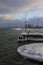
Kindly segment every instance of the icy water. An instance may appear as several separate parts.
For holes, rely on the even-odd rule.
[[[27,43],[26,42],[22,43],[18,43],[17,40],[18,33],[22,32],[21,31],[20,29],[20,31],[13,29],[15,30],[11,29],[0,29],[0,65],[43,65],[43,62],[40,62],[34,61],[30,59],[25,59],[17,53],[17,48],[22,45],[26,44],[31,44],[29,42]]]

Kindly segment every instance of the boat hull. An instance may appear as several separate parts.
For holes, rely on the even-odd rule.
[[[43,38],[41,39],[40,37],[39,39],[37,38],[38,39],[33,38],[29,38],[27,39],[19,39],[16,41],[21,42],[29,42],[27,41],[32,42],[43,42]]]

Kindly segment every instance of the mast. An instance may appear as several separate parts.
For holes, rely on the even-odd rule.
[[[26,11],[25,13],[25,33],[26,31]]]

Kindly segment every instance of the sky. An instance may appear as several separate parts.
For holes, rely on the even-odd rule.
[[[41,17],[39,16],[43,17],[43,0],[0,0],[0,18],[4,19],[5,20],[13,20],[20,19],[21,20],[25,18],[25,12],[26,14],[26,18],[29,19],[27,18],[37,17]]]

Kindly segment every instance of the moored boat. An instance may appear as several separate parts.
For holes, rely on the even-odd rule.
[[[28,41],[32,41],[35,42],[33,41],[39,42],[43,42],[43,33],[37,32],[32,32],[34,33],[28,32],[24,32],[19,35],[21,36],[18,36],[17,41],[20,42]]]

